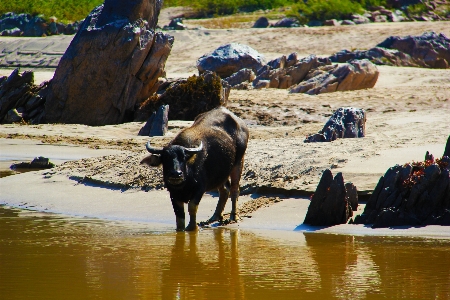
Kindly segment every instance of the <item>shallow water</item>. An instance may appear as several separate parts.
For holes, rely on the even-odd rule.
[[[393,298],[416,299],[450,299],[450,240],[347,236],[296,232],[290,234],[291,239],[270,239],[256,233],[221,228],[203,230],[197,233],[154,232],[144,224],[127,224],[88,219],[77,219],[0,207],[0,299],[259,299],[372,299]]]

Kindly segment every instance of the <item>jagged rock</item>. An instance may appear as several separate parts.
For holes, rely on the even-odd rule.
[[[336,53],[329,57],[332,62],[344,63],[356,59],[360,60],[363,59],[367,59],[373,63],[379,65],[401,66],[416,67],[420,66],[407,54],[394,49],[388,49],[379,47],[375,47],[368,50],[356,50],[354,51],[342,50]]]
[[[403,66],[415,67],[436,68],[449,68],[450,62],[450,39],[443,34],[437,34],[433,32],[427,32],[420,36],[413,36],[399,37],[391,36],[384,41],[373,48],[368,50],[357,50],[353,51],[343,50],[336,53],[329,57],[332,62],[344,63],[354,59],[369,59],[372,63],[380,65]]]
[[[10,168],[13,169],[21,168],[38,169],[44,169],[53,168],[55,165],[51,162],[50,162],[49,158],[45,158],[45,157],[40,156],[35,158],[30,162],[23,162],[11,165]]]
[[[0,85],[0,121],[8,123],[13,119],[15,119],[15,113],[11,110],[18,107],[23,106],[27,98],[31,97],[31,93],[34,83],[34,74],[30,71],[26,71],[21,74],[19,73],[19,69],[15,69],[7,78],[3,78]],[[9,116],[5,121],[5,115],[9,112]]]
[[[3,122],[8,124],[21,122],[23,121],[22,114],[21,112],[20,114],[16,108],[12,108],[14,109],[9,110],[5,116]]]
[[[293,18],[284,18],[272,25],[274,27],[299,27],[299,25],[297,19]]]
[[[248,69],[244,68],[246,69],[242,69],[228,77],[222,80],[226,81],[232,88],[244,82],[252,82],[255,78],[255,74],[252,69]]]
[[[344,184],[342,173],[338,173],[334,178],[330,170],[326,169],[323,173],[320,181],[315,192],[312,197],[304,222],[304,224],[315,226],[331,226],[341,224],[345,224],[352,216],[354,210],[357,211],[358,200],[356,187],[351,183]]]
[[[419,66],[431,68],[440,68],[442,69],[449,68],[450,62],[450,38],[441,33],[441,35],[431,31],[423,33],[421,36],[405,36],[407,37],[392,36],[376,46],[380,47],[398,50],[409,55]]]
[[[269,27],[269,22],[268,18],[267,18],[263,16],[257,19],[252,27],[253,28],[265,28]]]
[[[173,44],[173,37],[160,32],[154,32],[162,2],[160,1],[137,1],[129,2],[121,0],[106,0],[105,3],[95,8],[85,20],[63,56],[55,72],[45,106],[45,121],[55,123],[77,123],[89,125],[98,125],[115,124],[132,120],[135,107],[154,93],[157,89],[158,78],[164,74],[164,65]]]
[[[388,169],[383,177],[381,177],[362,214],[356,217],[354,222],[357,224],[372,224],[373,228],[397,226],[449,225],[450,225],[450,158],[445,156],[440,159],[434,160],[428,153],[427,157],[432,159],[401,166],[397,165]]]
[[[146,123],[141,129],[138,134],[140,136],[164,136],[168,130],[168,119],[169,105],[162,105],[152,114]]]
[[[337,139],[338,138],[359,138],[365,136],[365,129],[366,115],[364,110],[356,108],[350,107],[343,107],[336,110],[324,126],[322,130],[315,134],[308,136],[303,142],[329,142]]]
[[[323,93],[371,88],[375,85],[378,78],[379,72],[375,65],[367,60],[353,60],[346,64],[332,66],[328,65],[312,70],[302,82],[290,88],[290,93],[305,93],[313,95]]]
[[[259,53],[249,46],[237,43],[232,43],[223,45],[211,52],[204,55],[197,60],[197,67],[200,74],[206,71],[216,72],[221,78],[226,78],[244,68],[251,69],[255,72],[265,64],[265,60],[262,54]]]
[[[283,56],[271,61],[265,66],[258,71],[258,75],[253,81],[253,86],[256,88],[260,88],[266,86],[265,81],[269,81],[269,87],[274,88],[288,88],[293,85],[301,82],[306,76],[310,70],[318,67],[324,65],[315,55],[311,55],[300,60],[297,60],[297,54],[293,53],[287,57]],[[263,83],[259,82],[263,81]]]
[[[210,110],[221,105],[225,106],[230,92],[230,86],[213,72],[206,72],[199,76],[192,76],[187,79],[180,79],[171,83],[161,95],[154,95],[144,102],[139,108],[135,116],[135,121],[144,121],[148,119],[150,115],[162,105],[169,105],[170,108],[168,116],[169,120],[193,120],[199,114]]]
[[[446,146],[444,151],[443,156],[445,156],[450,157],[450,135],[447,140]]]

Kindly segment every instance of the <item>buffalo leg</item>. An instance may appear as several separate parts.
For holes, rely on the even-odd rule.
[[[219,193],[219,200],[214,213],[212,217],[208,220],[208,223],[212,223],[216,221],[222,221],[223,219],[222,212],[223,214],[224,209],[230,193],[230,183],[228,179],[225,184],[218,189]]]
[[[193,201],[191,200],[188,204],[188,211],[190,216],[190,220],[188,226],[184,229],[187,231],[193,231],[197,230],[198,226],[197,228],[196,216],[198,208],[198,203],[195,202],[197,201]]]
[[[173,207],[176,217],[176,230],[179,231],[183,231],[185,228],[185,216],[184,203],[180,201],[175,201],[177,200],[172,199],[172,203]]]
[[[233,168],[230,175],[231,183],[230,191],[232,204],[232,208],[230,218],[231,221],[235,221],[236,222],[240,219],[238,210],[237,205],[238,205],[239,189],[239,184],[243,165],[244,159],[243,157],[242,160],[236,165]]]

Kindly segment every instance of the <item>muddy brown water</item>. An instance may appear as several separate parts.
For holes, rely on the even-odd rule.
[[[395,237],[352,236],[294,232],[295,239],[275,239],[253,232],[224,228],[206,229],[196,233],[177,233],[173,231],[153,231],[144,224],[132,224],[90,219],[69,218],[56,215],[20,210],[0,205],[0,299],[303,299],[450,299],[450,240]]]

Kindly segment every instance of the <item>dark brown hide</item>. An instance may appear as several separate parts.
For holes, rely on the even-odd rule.
[[[163,165],[163,177],[165,185],[170,194],[177,222],[177,230],[193,230],[197,229],[196,214],[199,202],[206,191],[219,190],[219,201],[214,214],[208,222],[222,220],[222,214],[227,200],[231,193],[232,204],[231,221],[238,220],[237,204],[239,193],[239,183],[249,134],[246,124],[231,112],[223,107],[219,107],[197,116],[192,126],[183,130],[165,147],[161,149],[154,149],[147,143],[147,149],[151,154],[140,162],[152,166]],[[191,220],[185,229],[185,220],[184,203],[188,203],[188,209]]]

